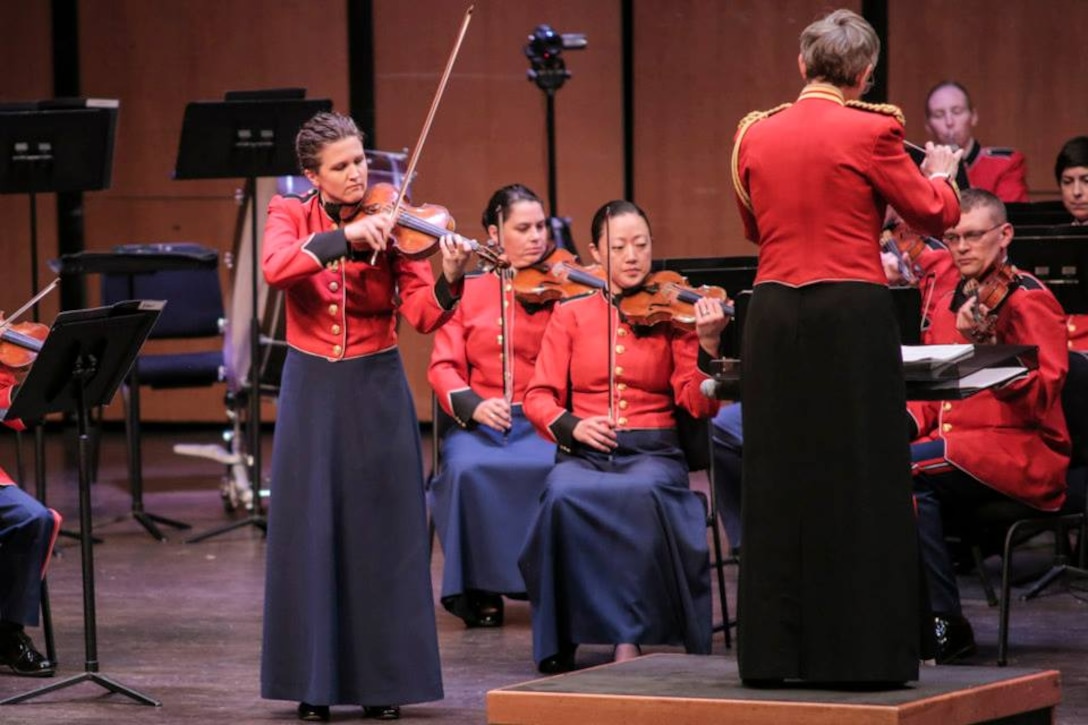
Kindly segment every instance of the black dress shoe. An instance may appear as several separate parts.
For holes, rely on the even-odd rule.
[[[400,717],[400,706],[393,706],[385,705],[383,706],[363,706],[363,714],[364,718],[380,720],[398,720]]]
[[[477,594],[473,606],[476,621],[468,626],[487,628],[502,627],[504,618],[504,607],[501,595],[495,594]]]
[[[31,677],[52,677],[55,673],[55,664],[35,649],[30,637],[20,630],[7,631],[0,639],[0,665],[8,667],[15,675]]]
[[[330,710],[328,706],[322,705],[314,705],[304,702],[300,702],[297,709],[298,719],[303,721],[314,722],[326,722],[330,720]]]
[[[958,659],[973,655],[977,650],[971,625],[968,620],[961,615],[955,614],[939,614],[934,617],[934,630],[937,648],[935,660],[937,664],[946,664]]]
[[[542,674],[551,675],[569,672],[575,670],[575,646],[571,645],[567,646],[562,646],[559,652],[538,662],[538,671]]]

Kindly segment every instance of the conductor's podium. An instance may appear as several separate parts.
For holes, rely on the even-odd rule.
[[[1054,709],[1060,701],[1060,673],[1053,670],[955,666],[922,666],[919,681],[896,690],[876,691],[814,688],[800,685],[771,689],[743,687],[739,678],[736,661],[718,656],[655,654],[489,691],[487,695],[487,722],[493,725],[567,725],[573,723],[600,725],[690,725],[719,722],[734,725],[954,725],[973,723],[1033,724],[1053,722]]]

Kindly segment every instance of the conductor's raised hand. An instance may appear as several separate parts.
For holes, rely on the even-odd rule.
[[[925,157],[920,167],[922,172],[927,176],[942,175],[951,179],[955,179],[960,161],[964,153],[963,149],[953,149],[951,146],[936,144],[929,140],[925,146]]]
[[[344,227],[344,233],[352,249],[358,252],[384,251],[387,247],[389,236],[393,227],[390,215],[382,213],[367,215],[353,221]]]
[[[439,240],[442,256],[442,267],[443,273],[448,283],[453,284],[460,280],[469,269],[472,256],[472,248],[469,242],[459,235],[453,234],[446,234]]]
[[[615,431],[615,425],[608,416],[594,416],[580,420],[575,427],[572,434],[575,440],[593,449],[603,452],[609,452],[617,447],[618,441]]]

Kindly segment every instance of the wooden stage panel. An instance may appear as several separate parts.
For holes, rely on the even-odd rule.
[[[772,689],[745,688],[741,685],[735,660],[714,656],[659,654],[492,690],[487,695],[487,721],[493,725],[566,725],[570,723],[593,723],[597,725],[647,725],[667,722],[671,725],[692,725],[709,722],[726,722],[732,725],[765,725],[787,723],[802,725],[953,725],[1001,720],[1019,725],[1053,722],[1053,709],[1060,701],[1060,673],[1055,670],[953,666],[922,668],[918,682],[893,691],[847,691],[794,686]]]

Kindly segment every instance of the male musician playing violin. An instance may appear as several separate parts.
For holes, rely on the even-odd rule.
[[[362,704],[367,718],[397,719],[400,705],[443,697],[431,587],[418,423],[397,345],[398,315],[426,334],[451,318],[471,256],[467,242],[453,235],[441,237],[441,273],[436,282],[428,260],[411,260],[389,248],[394,228],[390,212],[366,213],[367,169],[361,133],[350,117],[320,112],[304,124],[296,136],[297,160],[314,189],[304,196],[275,196],[270,203],[261,256],[266,281],[285,292],[288,352],[284,366],[272,459],[262,671],[262,697],[299,701],[298,717],[310,721],[329,720],[331,705]],[[349,259],[353,251],[362,252],[363,262]]]
[[[503,595],[525,598],[525,585],[516,562],[555,458],[555,445],[538,436],[522,412],[522,399],[533,370],[553,303],[529,300],[511,294],[518,288],[513,276],[536,264],[549,252],[546,217],[540,197],[519,183],[497,189],[484,210],[481,220],[490,240],[503,248],[511,269],[466,276],[462,299],[451,319],[436,332],[428,376],[440,406],[456,423],[440,442],[443,460],[428,490],[430,508],[444,555],[441,601],[447,610],[463,619],[468,627],[497,627],[503,623]]]
[[[8,474],[0,467],[0,665],[21,676],[48,677],[55,673],[55,665],[37,650],[24,630],[24,626],[37,626],[39,622],[41,583],[60,525],[59,516],[19,488]],[[0,419],[6,413],[15,395],[20,380],[16,373],[6,367],[0,367]],[[5,423],[14,429],[22,429],[22,423],[16,421]]]
[[[922,339],[928,344],[973,342],[1034,345],[1038,347],[1038,368],[1004,385],[955,401],[909,402],[909,410],[917,430],[912,450],[915,495],[922,552],[935,619],[939,662],[947,662],[975,651],[970,623],[963,617],[951,558],[945,543],[942,519],[964,517],[988,501],[1012,499],[1042,511],[1059,510],[1065,498],[1070,442],[1059,398],[1069,365],[1063,311],[1051,292],[1033,276],[1010,266],[1005,254],[1014,234],[1001,201],[992,193],[972,188],[961,193],[962,218],[943,237],[961,276],[959,284],[936,301],[931,325]],[[1004,283],[995,283],[996,275],[1003,275]]]
[[[552,673],[572,669],[577,644],[613,644],[616,661],[636,657],[644,644],[682,644],[689,653],[710,653],[711,628],[709,569],[703,506],[689,488],[688,473],[676,429],[675,409],[679,405],[698,418],[712,415],[718,404],[699,392],[711,359],[717,356],[720,333],[727,323],[721,301],[704,297],[694,303],[695,331],[685,331],[666,323],[647,328],[632,325],[615,307],[642,293],[651,266],[652,242],[646,213],[628,201],[613,201],[601,207],[593,218],[591,251],[607,272],[608,289],[560,302],[544,332],[535,372],[524,397],[525,414],[541,434],[560,448],[519,562],[531,602],[534,658],[541,672]]]

